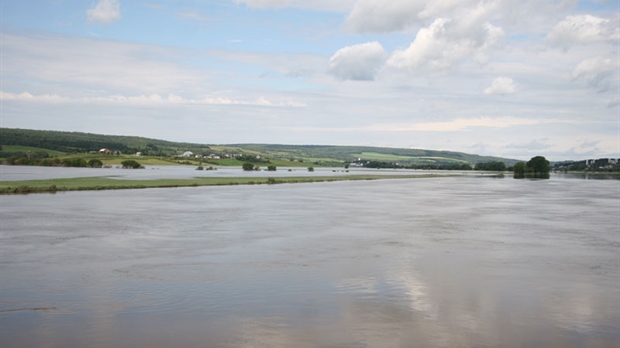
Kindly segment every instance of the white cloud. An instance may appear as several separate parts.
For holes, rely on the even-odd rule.
[[[418,32],[415,39],[407,49],[395,51],[388,61],[388,65],[395,68],[412,71],[426,65],[435,70],[444,70],[452,67],[457,63],[471,56],[482,59],[488,49],[496,45],[504,36],[504,30],[487,22],[479,24],[469,20],[438,18],[427,28],[421,28]]]
[[[94,8],[87,10],[87,17],[89,22],[96,22],[102,24],[110,24],[121,19],[120,10],[120,4],[118,0],[100,0]]]
[[[345,26],[356,32],[377,32],[382,33],[400,31],[404,30],[414,24],[438,17],[450,17],[458,12],[463,13],[465,9],[469,6],[477,4],[479,0],[363,0],[358,0],[346,19]]]
[[[197,99],[185,98],[174,94],[170,94],[166,97],[156,94],[147,95],[127,96],[116,95],[103,97],[88,97],[72,98],[55,94],[51,94],[34,95],[28,92],[24,92],[19,94],[0,91],[0,100],[7,101],[46,103],[91,103],[124,104],[138,106],[155,106],[184,104],[201,105],[242,105],[272,107],[307,107],[306,104],[292,100],[281,100],[275,101],[260,97],[252,100],[234,99],[218,96],[207,96]]]
[[[386,32],[399,31],[404,29],[416,21],[418,12],[424,9],[425,6],[424,1],[400,0],[383,0],[379,1],[373,0],[359,0],[347,17],[345,24],[355,32]]]
[[[587,44],[599,42],[617,42],[620,38],[620,29],[617,21],[612,21],[608,19],[585,14],[586,15],[575,15],[569,16],[557,23],[547,37],[549,41],[557,45],[567,48],[572,45],[577,44]]]
[[[484,90],[484,94],[490,95],[495,94],[500,94],[502,95],[515,93],[517,90],[517,86],[512,78],[504,77],[499,77],[492,81],[492,85]]]
[[[383,63],[387,54],[379,42],[372,42],[345,47],[337,51],[330,59],[328,72],[340,80],[374,80],[379,68]]]
[[[590,88],[592,88],[600,92],[604,92],[610,89],[613,85],[617,85],[618,81],[614,79],[619,68],[618,62],[609,58],[596,57],[594,58],[586,59],[581,62],[573,69],[572,78],[576,80],[582,80],[586,82]]]

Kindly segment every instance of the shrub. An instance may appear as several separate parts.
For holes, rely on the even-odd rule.
[[[314,167],[309,167],[307,168],[309,172],[314,172]]]
[[[75,158],[73,159],[66,159],[62,160],[62,165],[66,167],[87,167],[88,164],[84,159],[80,158]]]
[[[142,167],[137,161],[133,160],[126,160],[121,162],[123,168],[128,169],[137,169]]]
[[[102,168],[103,164],[102,161],[101,161],[97,159],[92,159],[87,162],[88,167],[97,168]]]
[[[269,170],[267,171],[275,171],[277,170],[276,166],[270,165],[269,165],[267,169]]]

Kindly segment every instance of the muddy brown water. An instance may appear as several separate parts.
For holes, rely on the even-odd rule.
[[[5,347],[468,347],[616,347],[620,346],[620,180],[524,180],[457,177],[352,182],[81,192],[0,197],[0,346]]]

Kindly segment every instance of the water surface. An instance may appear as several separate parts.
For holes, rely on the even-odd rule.
[[[620,343],[620,182],[583,180],[525,180],[460,177],[446,178],[246,186],[155,189],[1,196],[0,277],[0,344],[4,347],[143,347],[500,347],[618,347]]]

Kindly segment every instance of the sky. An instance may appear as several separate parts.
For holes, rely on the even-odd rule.
[[[456,151],[526,160],[539,154],[553,161],[620,156],[620,5],[618,1],[538,0],[96,0],[0,0],[0,127],[139,136],[167,140],[208,144],[258,143],[285,144],[359,145]]]

